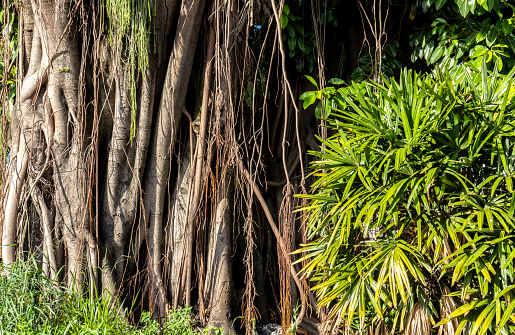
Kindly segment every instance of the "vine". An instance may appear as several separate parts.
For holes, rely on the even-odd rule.
[[[151,37],[155,35],[155,25],[151,18],[156,17],[156,0],[103,0],[103,6],[107,15],[111,45],[125,45],[125,60],[122,55],[122,62],[128,64],[130,69],[131,119],[130,138],[131,142],[135,136],[137,104],[136,93],[137,77],[140,72],[143,77],[145,70],[149,64],[149,47],[151,44]]]

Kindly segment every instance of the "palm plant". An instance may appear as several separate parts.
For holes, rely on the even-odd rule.
[[[515,256],[515,194],[512,189],[515,172],[515,91],[513,83],[515,69],[505,76],[499,75],[496,69],[490,74],[484,65],[482,72],[473,72],[463,67],[436,71],[423,75],[405,69],[397,80],[383,78],[382,84],[369,81],[337,89],[331,88],[302,95],[307,98],[324,96],[331,116],[328,121],[333,135],[325,141],[321,152],[313,152],[319,159],[314,164],[316,179],[306,207],[310,243],[296,252],[306,255],[299,261],[308,260],[303,272],[313,280],[320,305],[329,307],[332,325],[343,325],[346,329],[375,330],[379,333],[428,334],[511,334],[515,333],[515,288],[513,260]]]

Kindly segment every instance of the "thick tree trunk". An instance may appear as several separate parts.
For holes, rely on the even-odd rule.
[[[200,126],[198,139],[196,143],[195,160],[194,164],[195,170],[193,182],[191,190],[191,200],[189,206],[187,234],[189,241],[186,268],[186,305],[190,307],[191,303],[191,288],[193,266],[195,227],[195,218],[197,218],[201,195],[201,184],[206,175],[204,171],[204,156],[207,139],[208,122],[209,118],[208,104],[211,94],[211,88],[213,61],[215,40],[215,33],[212,26],[209,31],[209,35],[207,47],[207,53],[202,94],[202,101],[200,115]]]

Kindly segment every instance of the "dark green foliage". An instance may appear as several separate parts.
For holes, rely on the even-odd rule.
[[[499,71],[503,72],[503,67],[507,69],[506,73],[512,68],[515,62],[512,58],[515,54],[515,34],[513,34],[513,25],[515,18],[515,13],[512,5],[507,3],[502,5],[503,12],[490,13],[484,10],[476,11],[476,15],[464,17],[460,12],[453,11],[452,7],[433,12],[430,16],[430,28],[421,30],[410,36],[411,56],[411,61],[415,62],[419,59],[425,60],[427,65],[449,63],[453,65],[464,63],[477,70],[481,67],[482,56],[486,54],[486,62],[491,71],[496,61],[500,60]]]
[[[515,14],[515,7],[510,1],[498,0],[486,0],[482,1],[470,0],[441,1],[431,0],[412,1],[408,17],[401,24],[405,29],[390,37],[382,51],[382,74],[386,76],[397,76],[403,67],[414,68],[424,71],[429,71],[435,66],[464,64],[477,71],[481,69],[483,56],[486,55],[486,64],[491,72],[497,62],[499,72],[506,74],[515,64],[515,36],[514,32]],[[372,77],[375,51],[373,47],[368,51],[364,51],[359,66],[352,75],[353,81],[361,81]]]
[[[285,4],[280,19],[281,27],[283,30],[282,38],[285,45],[287,56],[295,62],[296,70],[301,73],[306,71],[310,74],[313,70],[315,63],[315,37],[311,30],[311,22],[307,22],[301,17],[294,14],[294,12],[300,14],[301,8],[294,6],[291,8]]]

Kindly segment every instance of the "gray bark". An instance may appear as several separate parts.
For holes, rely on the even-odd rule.
[[[211,228],[209,232],[208,253],[205,288],[208,299],[207,307],[210,313],[208,326],[212,326],[218,328],[223,328],[226,334],[235,334],[231,319],[231,307],[232,297],[234,289],[232,279],[232,261],[231,234],[233,221],[231,213],[232,211],[231,201],[233,193],[229,174],[224,174],[218,188],[218,201],[214,217],[211,223]]]
[[[102,257],[102,279],[103,287],[108,289],[112,295],[117,295],[124,274],[127,252],[129,234],[135,222],[139,202],[140,186],[148,149],[152,119],[152,110],[154,98],[155,72],[153,66],[147,69],[139,90],[136,135],[131,143],[130,138],[131,116],[132,109],[129,84],[130,80],[130,72],[127,66],[121,63],[119,54],[112,54],[113,60],[116,65],[115,74],[115,100],[112,113],[112,133],[110,142],[107,150],[108,158],[100,224],[105,248]]]
[[[176,307],[183,303],[184,293],[182,289],[185,281],[185,265],[187,252],[187,248],[189,244],[186,238],[186,230],[188,219],[188,206],[191,201],[190,196],[192,169],[191,148],[195,145],[191,143],[195,139],[190,137],[182,155],[178,159],[179,169],[175,187],[169,204],[170,212],[166,229],[167,237],[167,244],[166,248],[167,260],[167,274],[169,278],[168,294],[173,307]]]

